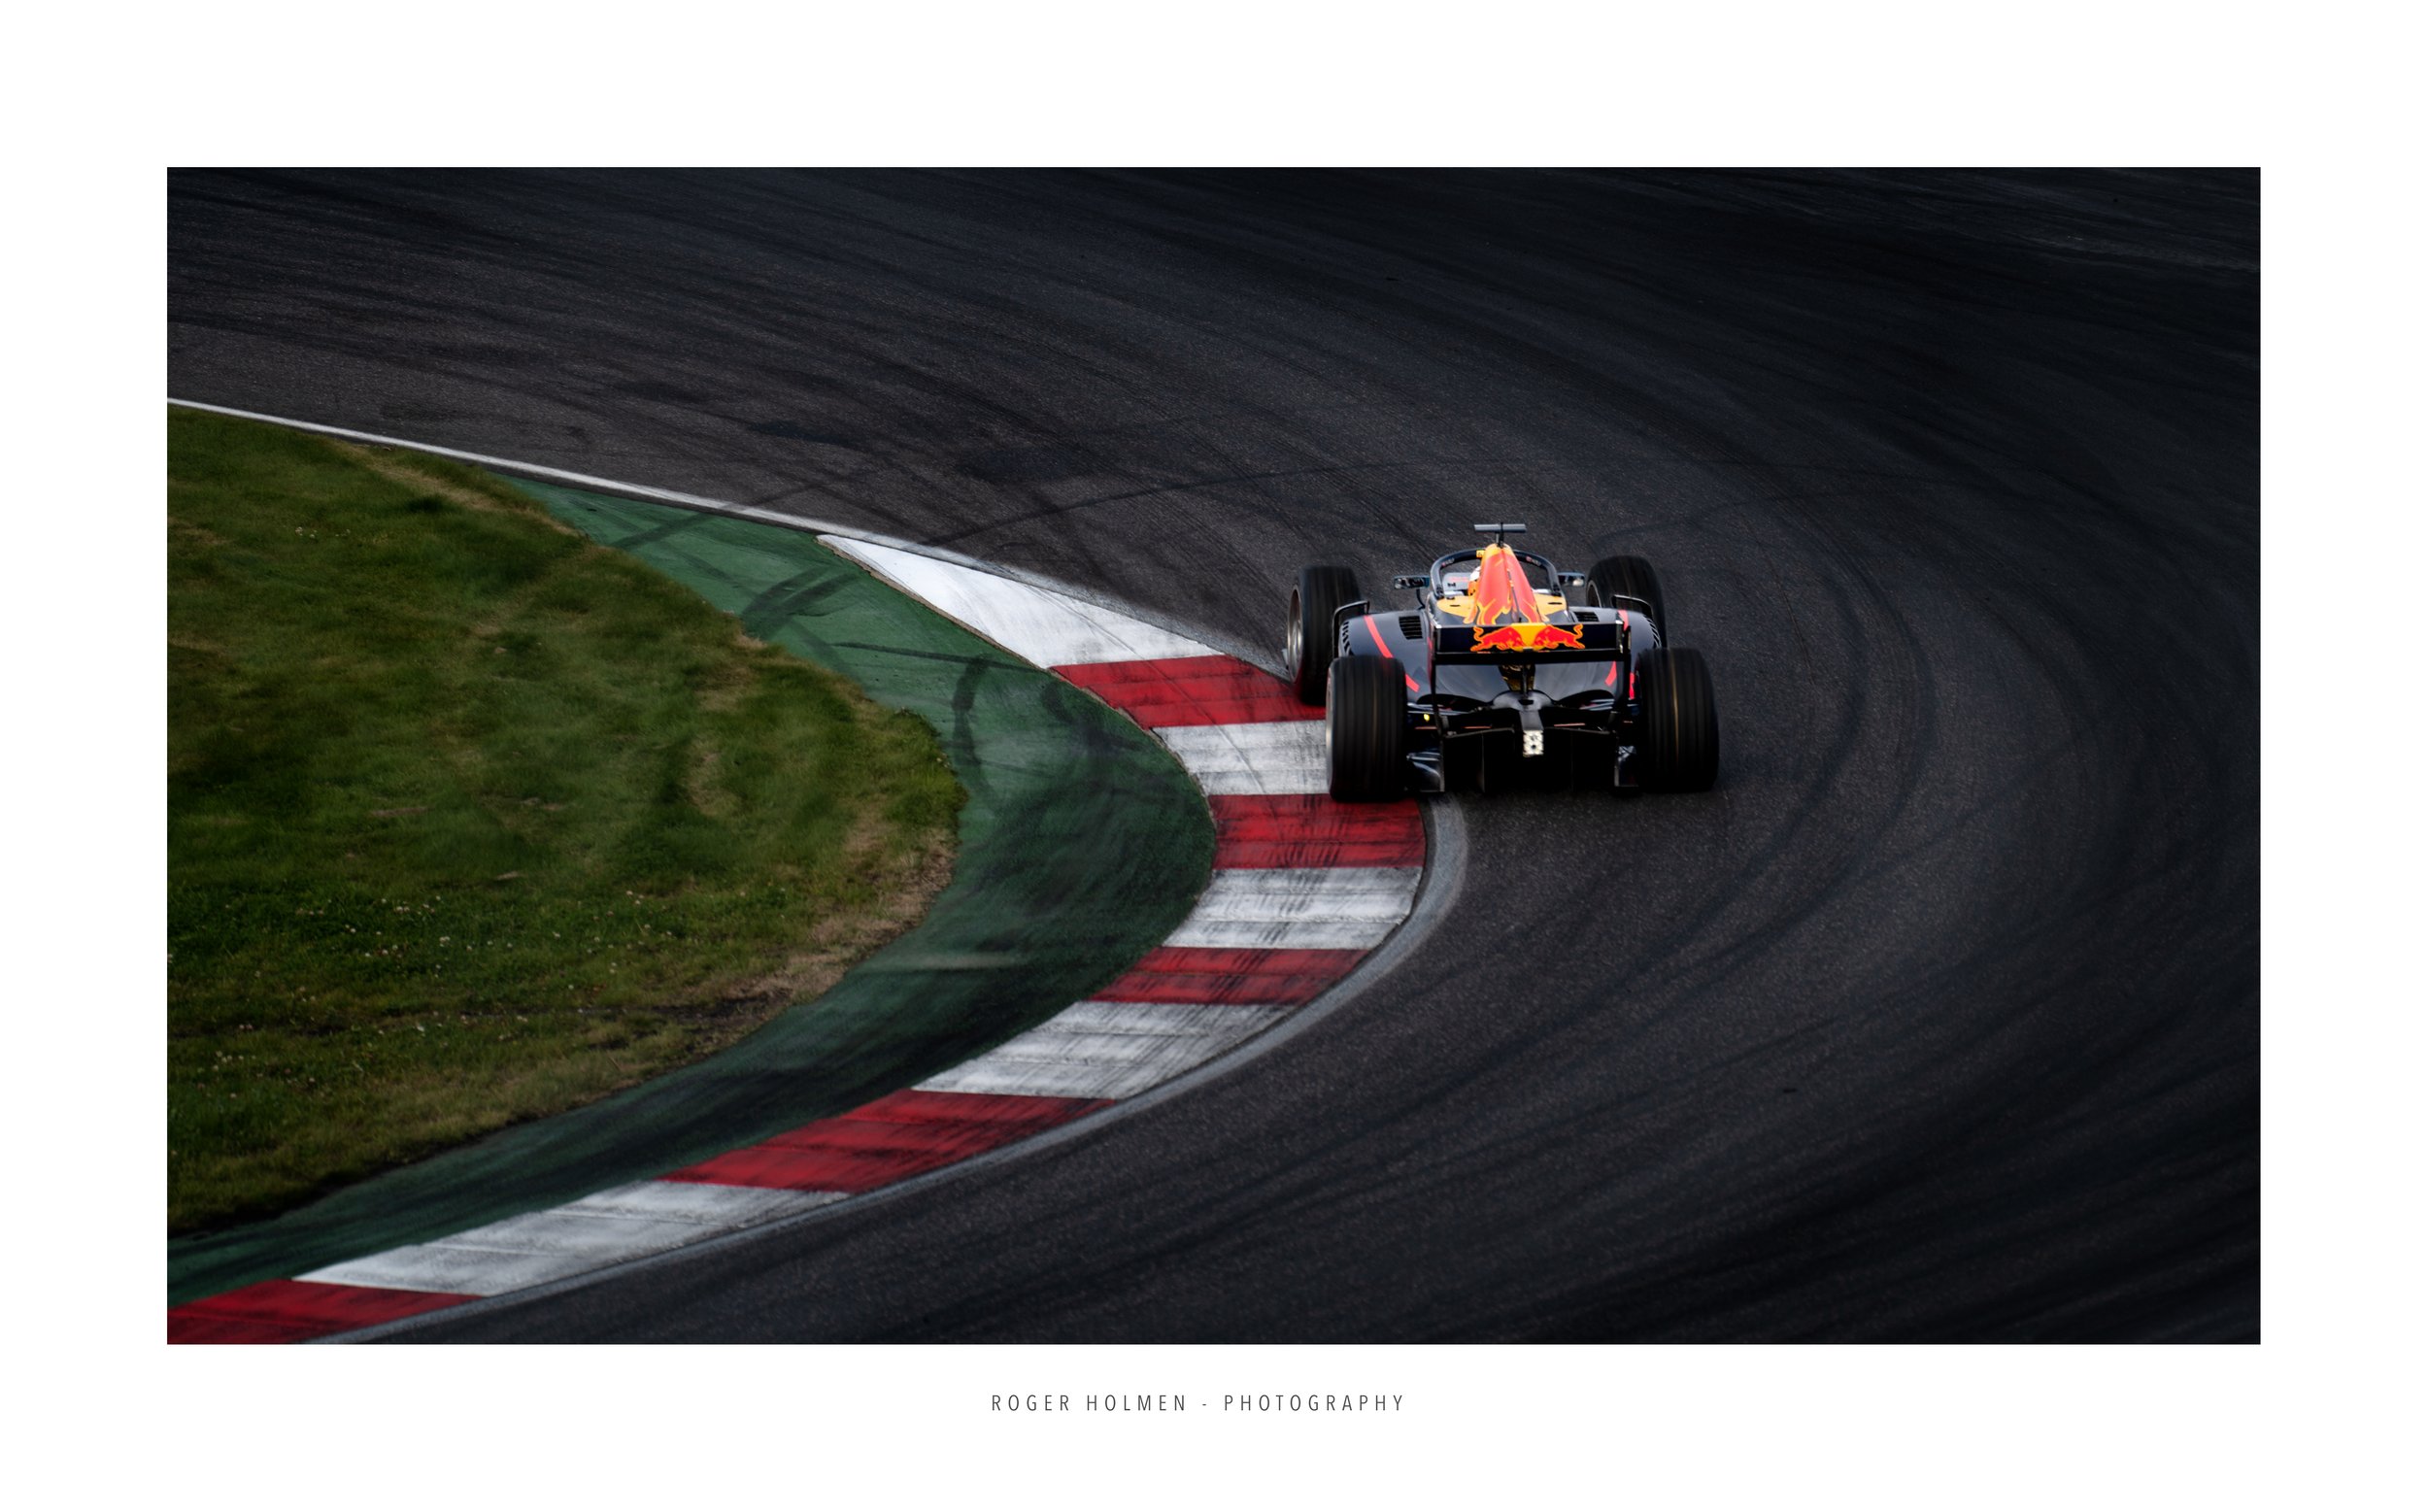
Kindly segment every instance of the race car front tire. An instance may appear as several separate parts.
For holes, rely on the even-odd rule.
[[[1400,797],[1405,787],[1404,747],[1408,706],[1404,682],[1396,662],[1380,656],[1349,655],[1336,658],[1330,667],[1326,712],[1329,790],[1335,800],[1369,801]]]
[[[1644,655],[1637,662],[1641,783],[1645,788],[1672,791],[1707,790],[1716,782],[1719,755],[1716,701],[1709,674],[1701,654],[1695,650],[1664,648]]]
[[[1636,599],[1651,606],[1651,616],[1657,631],[1664,640],[1668,639],[1669,627],[1665,603],[1657,574],[1645,558],[1634,555],[1614,555],[1599,559],[1587,574],[1595,605],[1608,607],[1621,597]]]
[[[1355,572],[1342,566],[1317,565],[1302,568],[1290,601],[1285,640],[1285,660],[1298,700],[1306,706],[1322,706],[1326,700],[1327,673],[1337,651],[1335,617],[1339,607],[1360,600]]]

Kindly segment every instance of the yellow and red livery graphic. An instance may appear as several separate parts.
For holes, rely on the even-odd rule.
[[[1586,650],[1585,643],[1574,629],[1538,622],[1509,624],[1478,632],[1472,643],[1473,652],[1533,652],[1559,649]]]
[[[1540,622],[1544,615],[1513,551],[1496,542],[1481,548],[1476,568],[1467,586],[1467,602],[1466,618],[1477,627],[1508,622]]]

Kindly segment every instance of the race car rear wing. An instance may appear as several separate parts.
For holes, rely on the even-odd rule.
[[[1625,639],[1623,626],[1617,622],[1589,622],[1572,624],[1524,623],[1485,627],[1445,624],[1436,627],[1433,657],[1437,664],[1507,664],[1611,660],[1624,655]]]

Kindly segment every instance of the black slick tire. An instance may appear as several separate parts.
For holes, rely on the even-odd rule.
[[[1334,618],[1338,609],[1361,598],[1353,571],[1341,566],[1316,565],[1302,568],[1291,596],[1285,637],[1285,661],[1299,702],[1310,707],[1325,705],[1328,673],[1337,650]]]
[[[1408,708],[1405,687],[1397,663],[1381,656],[1349,655],[1333,659],[1327,684],[1326,716],[1329,790],[1332,798],[1349,801],[1371,801],[1399,797],[1404,790],[1404,746]]]
[[[1637,662],[1641,784],[1650,789],[1670,791],[1707,790],[1716,781],[1719,754],[1716,702],[1709,674],[1699,651],[1666,648],[1647,653]]]
[[[1588,572],[1588,583],[1594,593],[1592,602],[1598,606],[1612,606],[1619,597],[1637,599],[1651,606],[1651,615],[1657,631],[1665,641],[1669,633],[1666,607],[1657,574],[1645,558],[1634,555],[1614,555],[1599,559]]]

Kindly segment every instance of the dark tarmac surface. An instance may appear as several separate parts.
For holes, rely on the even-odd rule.
[[[1661,566],[1677,640],[1708,656],[1721,699],[1723,777],[1710,794],[1623,800],[1598,793],[1460,797],[1469,855],[1447,923],[1352,1003],[1231,1076],[1048,1150],[806,1226],[415,1329],[414,1338],[1219,1340],[2249,1339],[2259,1336],[2258,175],[344,175],[176,173],[170,186],[170,392],[776,508],[927,541],[1100,589],[1276,656],[1284,590],[1300,562],[1344,560],[1374,589],[1501,518],[1568,567],[1633,551]]]

